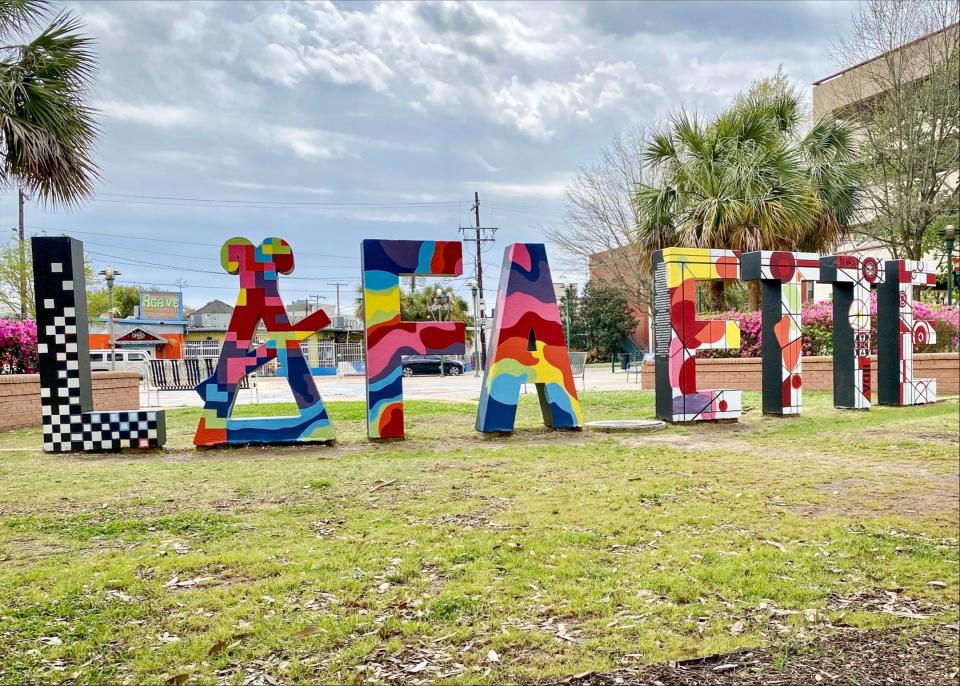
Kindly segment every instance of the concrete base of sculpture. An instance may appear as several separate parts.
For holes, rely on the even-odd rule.
[[[615,432],[646,433],[660,431],[667,428],[667,422],[656,420],[629,419],[627,420],[609,420],[588,422],[584,425],[588,430],[606,432]]]

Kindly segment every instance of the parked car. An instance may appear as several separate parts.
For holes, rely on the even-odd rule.
[[[141,380],[147,379],[149,361],[153,357],[146,351],[106,350],[90,350],[90,361],[91,371],[136,371],[140,373]]]
[[[464,371],[464,364],[456,360],[444,359],[436,355],[415,355],[403,357],[402,376],[409,377],[415,375],[440,375],[442,366],[442,374],[453,376],[461,375]]]

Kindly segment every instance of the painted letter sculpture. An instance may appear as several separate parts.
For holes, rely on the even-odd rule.
[[[653,259],[655,295],[654,309],[656,366],[656,416],[668,422],[684,422],[727,419],[738,419],[741,414],[741,392],[737,390],[699,390],[696,381],[696,350],[738,348],[740,344],[740,329],[735,321],[697,319],[696,282],[720,279],[739,279],[740,263],[737,252],[726,250],[690,248],[669,248],[655,252]]]
[[[158,448],[165,443],[165,416],[163,411],[93,411],[83,251],[81,241],[64,237],[33,237],[31,241],[33,258],[43,439],[43,447],[46,452],[93,451],[116,451],[125,448]]]
[[[463,354],[465,350],[465,325],[461,322],[401,322],[399,276],[404,275],[431,276],[459,276],[462,272],[462,243],[454,241],[364,240],[361,247],[366,350],[366,388],[368,437],[375,439],[400,438],[404,437],[404,413],[402,383],[402,358],[407,355],[428,354],[445,355]]]
[[[544,244],[517,244],[506,247],[501,275],[490,350],[490,361],[484,377],[476,423],[478,432],[512,432],[522,383],[533,383],[537,388],[544,424],[555,429],[580,429],[583,423],[582,411],[578,398]]]
[[[761,285],[762,341],[762,410],[764,414],[791,415],[800,414],[802,405],[802,347],[801,324],[801,290],[804,281],[817,281],[820,276],[819,255],[815,253],[799,253],[780,251],[759,251],[744,253],[741,257],[742,278],[746,281],[759,280]]]
[[[289,321],[278,288],[279,274],[290,274],[294,268],[293,250],[286,241],[272,236],[255,246],[245,238],[231,238],[221,248],[221,264],[229,274],[239,274],[240,290],[214,374],[196,387],[205,402],[193,444],[200,446],[258,443],[326,442],[334,440],[335,432],[299,344],[331,322],[322,309],[292,325]],[[231,418],[240,380],[274,358],[286,369],[286,377],[300,412],[296,417]],[[254,346],[254,335],[261,319],[268,335],[267,342]]]
[[[870,316],[870,288],[884,281],[884,265],[872,256],[862,258],[851,255],[820,257],[821,282],[832,284],[833,304],[833,383],[834,406],[839,409],[869,409],[871,404],[870,371],[871,367]]]
[[[915,346],[936,343],[936,332],[928,322],[916,319],[914,313],[913,286],[931,286],[936,284],[936,271],[933,265],[919,261],[905,260],[886,261],[886,281],[878,288],[878,402],[884,405],[912,405],[936,402],[936,379],[914,379],[913,374],[913,354]]]

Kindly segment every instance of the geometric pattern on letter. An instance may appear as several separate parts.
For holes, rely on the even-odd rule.
[[[300,343],[331,323],[325,312],[320,310],[293,324],[289,321],[278,287],[278,275],[291,273],[294,268],[293,250],[286,241],[275,237],[267,238],[255,247],[247,238],[235,237],[226,241],[221,249],[221,263],[226,272],[239,275],[240,289],[214,373],[195,388],[204,401],[204,407],[194,438],[194,444],[200,446],[259,443],[268,444],[307,442],[328,442],[334,440],[335,432],[302,351]],[[286,372],[286,378],[299,409],[299,415],[280,417],[233,418],[232,413],[241,381],[249,374],[274,358]],[[254,347],[254,338],[261,319],[267,334],[267,341]]]
[[[458,241],[362,240],[363,311],[365,320],[367,429],[370,439],[402,438],[404,434],[404,415],[402,378],[402,360],[404,356],[428,354],[443,355],[457,355],[465,353],[465,324],[461,322],[419,322],[401,321],[399,280],[401,275],[430,276],[458,276],[462,274],[462,244]]]
[[[936,343],[936,333],[930,323],[916,318],[914,312],[913,286],[934,286],[936,282],[936,268],[932,263],[909,260],[892,260],[885,263],[887,280],[878,290],[878,402],[884,405],[912,405],[936,402],[936,379],[914,379],[913,374],[913,354],[916,346]]]
[[[739,252],[729,250],[692,248],[669,248],[654,252],[654,306],[656,369],[656,413],[658,418],[672,422],[682,422],[727,419],[738,419],[741,414],[741,392],[737,390],[698,390],[696,379],[696,354],[698,350],[740,348],[740,328],[734,320],[702,320],[698,318],[696,300],[697,282],[721,279],[740,279]]]
[[[45,452],[94,451],[115,451],[127,448],[144,449],[161,447],[165,441],[165,413],[157,410],[93,411],[83,252],[82,242],[68,237],[35,237],[31,239],[34,276],[43,440],[43,448]]]
[[[821,282],[832,284],[833,310],[833,384],[834,406],[839,409],[870,409],[871,403],[870,288],[885,282],[884,264],[875,258],[850,255],[820,257]]]
[[[485,372],[475,427],[480,432],[512,432],[522,384],[536,384],[544,425],[556,429],[580,429],[583,420],[544,244],[516,243],[506,248],[502,267],[490,349],[492,359]]]
[[[765,414],[788,415],[800,414],[802,405],[802,381],[801,293],[804,281],[817,281],[820,277],[819,255],[815,253],[776,251],[757,251],[741,254],[741,271],[743,281],[760,280],[762,324],[762,409]]]

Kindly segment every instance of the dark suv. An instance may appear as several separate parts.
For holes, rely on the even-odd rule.
[[[402,375],[408,377],[415,375],[440,375],[442,362],[442,374],[453,376],[461,375],[464,371],[464,365],[461,361],[444,359],[436,355],[412,355],[403,358]]]

